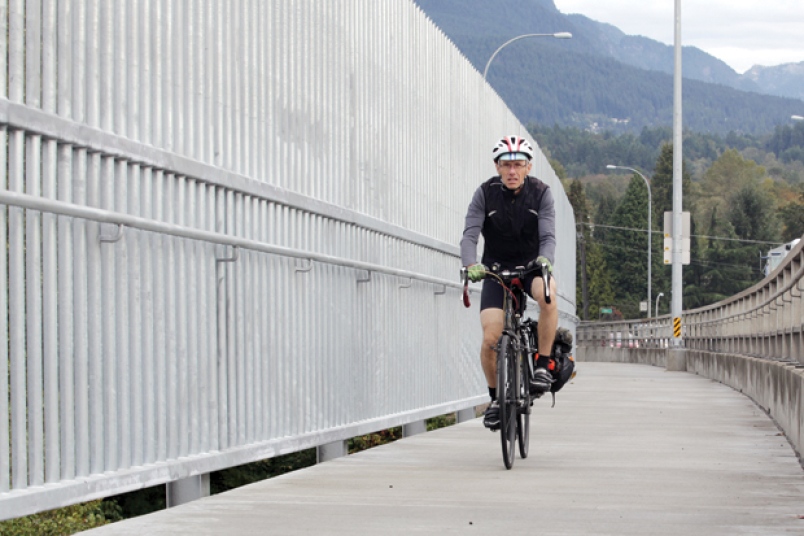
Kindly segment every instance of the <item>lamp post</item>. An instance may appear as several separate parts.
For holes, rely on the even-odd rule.
[[[607,165],[607,169],[619,169],[628,170],[640,176],[645,182],[648,192],[648,237],[647,260],[648,264],[647,273],[647,317],[650,318],[651,286],[651,271],[652,229],[652,197],[650,184],[647,178],[640,172],[634,168],[623,166]]]
[[[524,34],[513,38],[501,45],[490,57],[485,67],[483,74],[484,81],[486,80],[486,76],[490,65],[492,61],[501,50],[508,45],[518,40],[533,37],[551,37],[559,39],[568,39],[572,38],[572,34],[569,32],[558,32],[556,33],[544,33]]]
[[[655,309],[655,313],[654,317],[658,317],[659,316],[658,313],[659,302],[660,298],[664,296],[664,294],[665,293],[661,292],[657,295],[656,300]]]

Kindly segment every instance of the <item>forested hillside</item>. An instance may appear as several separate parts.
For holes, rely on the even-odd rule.
[[[683,193],[684,209],[692,212],[692,264],[684,268],[684,309],[710,304],[739,292],[761,280],[768,250],[804,235],[804,123],[777,127],[772,134],[762,136],[697,134],[688,132],[683,139],[684,163]],[[672,210],[672,132],[670,128],[645,129],[638,135],[594,134],[580,129],[555,127],[534,127],[530,130],[559,173],[572,203],[580,235],[577,272],[579,316],[594,320],[600,308],[615,308],[623,318],[639,318],[639,302],[646,299],[647,275],[647,190],[641,178],[626,171],[607,171],[606,164],[638,168],[650,180],[653,204],[652,293],[670,295],[670,267],[662,264],[662,213]],[[660,306],[660,315],[668,312],[669,300]],[[588,291],[585,301],[582,293],[584,273]]]
[[[481,73],[494,50],[512,37],[529,33],[572,32],[574,38],[567,40],[544,38],[524,39],[509,46],[496,57],[489,69],[488,81],[524,124],[575,126],[586,129],[639,133],[642,127],[671,126],[673,105],[672,50],[665,45],[643,38],[627,36],[612,26],[601,24],[578,15],[569,16],[559,12],[551,0],[529,0],[521,2],[510,0],[415,0]],[[721,61],[697,49],[685,47],[683,64],[685,72],[683,118],[685,127],[697,132],[766,134],[804,108],[804,102],[797,99],[776,97],[738,90],[723,84],[759,90],[753,79],[742,78]]]

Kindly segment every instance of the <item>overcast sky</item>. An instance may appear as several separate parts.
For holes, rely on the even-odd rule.
[[[682,42],[683,46],[695,46],[724,61],[740,74],[754,65],[772,66],[788,63],[804,62],[804,0],[681,0]],[[629,35],[642,35],[669,45],[674,45],[674,0],[554,0],[558,10],[565,14],[578,13],[600,22],[610,23]]]

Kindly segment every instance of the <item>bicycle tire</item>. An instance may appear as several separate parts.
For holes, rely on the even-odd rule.
[[[518,383],[518,370],[513,349],[513,345],[509,335],[505,334],[501,337],[497,359],[497,393],[500,410],[500,434],[504,465],[508,469],[512,468],[515,457],[516,443]]]
[[[517,437],[519,448],[520,457],[523,459],[527,458],[529,449],[530,414],[531,412],[531,398],[529,390],[529,366],[527,360],[529,358],[527,354],[521,352],[519,361],[520,365],[520,383],[522,395],[521,400],[522,404],[517,413]]]

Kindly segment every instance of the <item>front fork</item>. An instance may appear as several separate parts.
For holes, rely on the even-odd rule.
[[[534,376],[535,370],[535,366],[533,358],[533,354],[538,349],[531,347],[530,340],[530,336],[525,331],[526,329],[531,331],[534,335],[534,339],[537,339],[537,323],[529,319],[526,324],[522,325],[522,339],[521,343],[525,351],[527,357],[528,369],[528,380]]]

